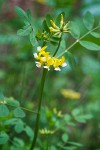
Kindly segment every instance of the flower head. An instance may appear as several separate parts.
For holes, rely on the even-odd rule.
[[[40,48],[42,47],[37,47],[37,53],[35,53],[33,54],[35,59],[36,59],[36,63],[35,61],[37,67],[40,68],[43,66],[45,68],[49,70],[50,70],[51,65],[54,69],[54,70],[59,71],[61,71],[61,68],[59,67],[65,67],[67,65],[65,61],[65,57],[63,55],[62,58],[59,59],[51,56],[49,52],[46,51],[47,46],[43,46],[45,47]]]
[[[41,129],[39,130],[40,134],[47,134],[45,135],[50,134],[54,134],[55,131],[53,130],[49,130],[45,128],[43,129]]]
[[[61,14],[60,27],[55,24],[53,20],[50,20],[50,24],[51,22],[52,27],[49,27],[51,33],[52,32],[54,35],[55,36],[59,36],[60,37],[62,33],[70,32],[69,31],[69,27],[68,29],[69,22],[65,24],[63,14]]]
[[[61,93],[65,98],[75,99],[79,99],[81,96],[79,92],[76,92],[72,90],[68,89],[63,89],[62,88]]]

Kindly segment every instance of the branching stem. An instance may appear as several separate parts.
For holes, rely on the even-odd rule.
[[[77,43],[82,39],[95,30],[99,28],[100,28],[100,25],[96,26],[96,27],[89,31],[81,37],[78,39],[72,44],[63,52],[58,56],[56,57],[58,58],[65,54],[65,53],[75,45],[77,44],[75,43]]]

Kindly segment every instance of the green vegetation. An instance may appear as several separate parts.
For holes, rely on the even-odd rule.
[[[100,95],[100,65],[99,61],[100,41],[100,5],[98,0],[83,1],[71,0],[66,1],[62,0],[41,0],[29,1],[28,5],[26,0],[22,2],[23,6],[17,2],[16,3],[12,1],[12,4],[6,1],[0,1],[0,11],[2,20],[0,23],[0,98],[0,149],[3,150],[74,150],[99,150],[100,148],[99,126],[100,102],[99,103]],[[4,9],[8,4],[8,10]]]

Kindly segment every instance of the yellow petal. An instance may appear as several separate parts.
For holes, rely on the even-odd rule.
[[[60,25],[60,29],[62,27],[64,23],[64,19],[63,14],[61,14],[61,18]]]
[[[51,19],[50,22],[55,29],[59,29],[58,25],[57,27],[56,25]]]

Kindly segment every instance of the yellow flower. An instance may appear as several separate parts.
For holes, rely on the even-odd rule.
[[[62,88],[61,93],[65,98],[75,99],[79,99],[80,97],[81,96],[79,92],[76,92],[72,90],[68,89],[63,89]]]
[[[40,48],[42,47],[37,47],[37,51],[39,52],[33,54],[35,59],[38,61],[35,62],[37,67],[40,68],[43,66],[45,68],[49,70],[50,70],[50,66],[53,66],[54,68],[54,70],[59,71],[61,71],[60,67],[63,66],[61,67],[65,67],[67,65],[65,61],[65,57],[63,55],[61,59],[60,59],[50,56],[50,53],[45,51],[47,47],[48,46],[43,46],[45,47]]]
[[[57,26],[56,25],[51,19],[50,22],[54,28],[59,30],[59,27]]]
[[[64,18],[62,14],[61,15],[61,19],[60,23],[60,27],[61,29],[64,23]]]
[[[55,131],[53,130],[49,130],[45,128],[38,131],[42,134],[54,134]]]
[[[59,71],[61,71],[60,67],[59,67],[61,63],[60,64],[60,59],[54,58],[53,57],[54,61],[54,65],[53,63],[54,70]]]
[[[65,25],[63,14],[61,14],[60,27],[59,27],[55,24],[53,20],[50,20],[50,22],[52,26],[53,27],[49,27],[50,31],[51,32],[55,35],[53,36],[59,36],[60,37],[62,33],[70,32],[69,31],[69,30],[68,26],[70,22],[69,22],[66,24]]]
[[[8,103],[4,100],[0,100],[0,104],[6,104]]]
[[[56,111],[58,110],[55,108],[53,109],[54,115],[55,113],[58,117],[62,118],[60,117],[63,117],[61,109],[60,111]]]

